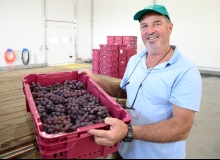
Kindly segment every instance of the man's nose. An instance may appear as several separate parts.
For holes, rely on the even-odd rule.
[[[150,35],[155,32],[155,31],[154,27],[149,27],[151,26],[148,27],[146,32],[148,33],[146,34],[150,34]]]

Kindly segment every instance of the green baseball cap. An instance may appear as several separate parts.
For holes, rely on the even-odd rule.
[[[167,16],[167,17],[170,21],[170,17],[169,14],[166,9],[163,5],[158,5],[154,4],[156,5],[150,5],[139,11],[134,15],[134,20],[138,20],[140,21],[141,16],[145,14],[145,13],[152,12],[156,12],[163,15]]]

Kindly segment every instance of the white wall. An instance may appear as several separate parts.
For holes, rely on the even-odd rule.
[[[137,43],[138,47],[138,51],[140,51],[144,46],[141,39],[139,27],[139,22],[133,20],[133,17],[136,12],[150,4],[153,4],[153,0],[121,0],[120,1],[116,0],[94,0],[94,48],[99,48],[99,44],[106,44],[107,42],[107,37],[105,36],[121,36],[125,35],[136,36],[138,37]]]
[[[20,0],[19,2],[16,0],[0,0],[0,24],[1,22],[0,29],[0,67],[5,67],[6,65],[4,57],[4,52],[9,48],[13,50],[17,56],[15,61],[16,65],[23,65],[21,58],[21,53],[24,47],[25,48],[29,49],[30,55],[30,59],[29,64],[42,63],[44,58],[39,49],[39,47],[42,43],[43,36],[42,33],[42,15],[43,17],[42,8],[42,0],[32,0],[34,1],[26,0]]]
[[[175,44],[184,55],[191,59],[195,62],[197,66],[200,66],[210,68],[220,68],[220,47],[219,43],[220,31],[220,19],[218,15],[220,14],[220,0],[213,0],[209,1],[205,0],[186,0],[182,1],[178,0],[175,1],[171,0],[157,0],[157,4],[162,4],[166,6],[168,10],[171,17],[171,21],[174,23],[174,27],[173,32],[171,36],[171,44]]]
[[[76,24],[77,22],[77,30],[76,28],[77,36],[76,42],[77,48],[77,54],[78,58],[85,59],[90,59],[92,58],[92,54],[91,37],[91,0],[77,0],[77,16],[76,14],[77,19]]]

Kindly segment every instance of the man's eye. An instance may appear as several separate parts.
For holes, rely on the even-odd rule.
[[[146,28],[148,26],[144,25],[143,24],[142,28]]]
[[[155,23],[155,26],[159,26],[161,24],[159,23]]]

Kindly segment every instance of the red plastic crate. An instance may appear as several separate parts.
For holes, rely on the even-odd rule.
[[[106,71],[99,71],[99,74],[112,77],[118,78],[118,72]]]
[[[100,61],[100,62],[99,66],[102,67],[102,66],[111,67],[116,67],[117,69],[118,65],[118,61]]]
[[[87,131],[94,128],[103,129],[109,129],[109,125],[104,124],[106,123],[101,123],[89,126],[78,128],[76,132],[66,133],[52,134],[48,134],[43,131],[43,126],[31,93],[29,85],[33,82],[39,82],[43,86],[56,83],[57,82],[62,83],[66,80],[77,80],[82,82],[90,93],[99,98],[101,104],[108,108],[112,116],[121,120],[125,123],[130,123],[131,118],[127,111],[122,108],[119,104],[112,100],[112,98],[101,88],[97,84],[91,80],[89,76],[85,74],[78,75],[78,71],[71,71],[67,72],[48,73],[40,74],[29,74],[22,76],[23,91],[25,96],[27,112],[30,112],[35,127],[36,135],[40,153],[42,159],[47,158],[52,159],[65,159],[90,158],[94,158],[102,156],[106,157],[110,153],[116,152],[119,145],[119,142],[112,147],[102,146],[96,144],[93,136],[87,133]]]
[[[130,57],[136,54],[138,52],[134,50],[125,50],[124,53],[126,56],[126,57]]]
[[[99,55],[93,54],[92,55],[92,59],[95,60],[99,60]]]
[[[100,53],[92,53],[92,56],[97,57],[98,57]]]
[[[107,44],[110,45],[114,45],[115,43],[115,41],[113,40],[107,40]]]
[[[40,143],[38,137],[36,137],[37,143],[40,153],[41,160],[42,159],[94,159],[103,155],[103,157],[106,157],[109,153],[109,151],[112,152],[112,153],[118,151],[116,150],[119,146],[119,142],[115,144],[116,145],[110,147],[108,146],[101,146],[96,144],[93,137],[87,138],[89,137],[84,138],[79,141],[69,141],[67,144],[63,143],[59,143],[59,147],[57,148],[53,146],[48,145],[48,146],[45,145]],[[62,149],[62,150],[60,149],[61,147]]]
[[[123,40],[123,44],[132,44],[133,45],[138,43],[133,40]]]
[[[123,44],[119,45],[119,50],[125,50],[127,45]]]
[[[115,36],[107,36],[107,40],[113,40],[114,41],[115,40]]]
[[[120,45],[124,43],[123,42],[122,40],[115,40],[114,44],[116,45]]]
[[[92,72],[96,74],[99,74],[99,69],[95,68],[92,68]]]
[[[99,56],[110,55],[111,56],[118,57],[119,53],[119,50],[100,50],[100,52]]]
[[[119,50],[119,55],[123,54],[124,50],[120,49]]]
[[[115,40],[118,40],[122,41],[123,40],[123,36],[114,36]]]
[[[92,53],[96,55],[100,54],[99,53],[99,49],[92,49]]]
[[[123,55],[119,55],[119,61],[126,61],[127,59],[127,57],[124,53]]]
[[[98,45],[100,46],[100,51],[103,50],[118,50],[118,46],[117,45],[103,44]]]
[[[123,61],[119,61],[119,68],[122,66],[127,66],[127,60]]]
[[[137,41],[137,36],[134,36],[134,41],[138,42]]]
[[[101,58],[100,56],[100,61],[107,61],[105,60],[116,61],[117,62],[118,61],[118,57],[110,56],[102,56]]]
[[[124,50],[137,50],[137,44],[122,44],[119,46],[119,52],[125,51]],[[123,50],[121,51],[121,50]]]
[[[109,65],[114,63],[118,63],[118,61],[104,60],[99,60],[99,64],[102,65]]]
[[[92,70],[98,71],[100,67],[99,68],[99,64],[98,66],[96,65],[92,65]]]
[[[118,69],[120,74],[121,71],[122,72],[124,72],[126,70],[126,66],[125,65],[121,65],[117,68],[120,68]]]
[[[127,50],[120,50],[119,54],[119,58],[120,56],[124,57],[123,56],[127,57]]]
[[[137,49],[137,45],[136,44],[132,45],[131,44],[127,44],[126,46],[125,44],[124,50],[136,50]]]
[[[130,57],[136,54],[138,52],[134,50],[120,50],[119,56],[119,60],[120,60],[124,59],[120,57]]]
[[[118,67],[110,67],[104,66],[100,66],[99,68],[99,72],[102,71],[113,72],[117,72],[118,71]]]
[[[122,79],[124,75],[124,72],[126,71],[119,71],[118,78]]]
[[[99,64],[99,60],[93,59],[92,60],[92,66],[99,66],[100,62]]]
[[[133,41],[137,40],[137,36],[123,36],[123,41],[126,40],[135,40]]]

